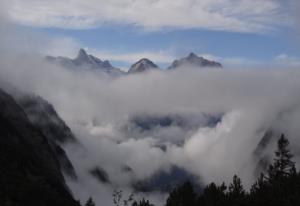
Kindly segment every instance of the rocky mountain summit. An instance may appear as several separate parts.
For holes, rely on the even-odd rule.
[[[77,56],[73,59],[66,57],[62,57],[60,56],[56,57],[50,56],[46,56],[46,61],[51,62],[49,63],[54,63],[61,66],[72,69],[88,69],[96,71],[99,71],[108,74],[115,75],[119,75],[123,73],[120,69],[113,67],[108,60],[106,60],[102,61],[102,60],[92,55],[88,54],[87,53],[84,49],[80,49]]]
[[[131,66],[128,72],[129,74],[132,73],[139,73],[153,70],[157,70],[160,68],[150,60],[145,58],[142,59],[135,63]]]
[[[202,57],[200,57],[193,53],[191,53],[186,57],[182,58],[178,60],[175,60],[172,64],[168,69],[174,69],[186,66],[187,67],[191,67],[208,68],[222,68],[222,66],[220,63],[213,61],[208,60]]]

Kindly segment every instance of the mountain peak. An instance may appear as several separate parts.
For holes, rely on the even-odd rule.
[[[178,60],[175,60],[169,68],[169,69],[173,69],[184,66],[191,67],[197,67],[201,68],[206,67],[208,68],[209,67],[221,68],[222,66],[220,63],[213,61],[208,60],[202,57],[197,56],[195,53],[191,52],[187,57],[182,58]]]
[[[103,61],[100,59],[92,55],[89,55],[85,50],[81,48],[79,51],[77,56],[74,60],[75,63],[79,65],[88,65],[92,68],[99,68],[99,67],[108,69],[112,69],[113,67],[108,60]]]
[[[88,59],[88,55],[86,51],[85,50],[81,48],[78,53],[77,58],[78,59]]]
[[[159,69],[157,68],[159,67],[150,60],[146,58],[143,58],[141,59],[132,65],[129,70],[128,73],[137,73],[146,71],[155,69]]]
[[[78,52],[77,56],[73,59],[72,59],[65,57],[56,57],[48,56],[47,55],[46,60],[50,62],[57,63],[65,67],[75,69],[94,69],[108,74],[118,76],[116,75],[121,75],[123,72],[119,69],[112,66],[108,60],[103,61],[100,59],[92,55],[88,54],[85,50],[81,48]]]
[[[187,58],[197,58],[198,57],[199,58],[195,53],[191,52],[188,56]]]

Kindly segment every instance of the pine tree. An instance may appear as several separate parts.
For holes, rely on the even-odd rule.
[[[234,175],[233,177],[233,181],[229,186],[229,195],[233,197],[239,197],[245,195],[245,191],[242,185],[241,180],[237,175]]]
[[[240,178],[236,175],[233,176],[233,181],[229,186],[229,191],[227,195],[228,195],[228,205],[234,206],[238,206],[245,205],[246,199],[246,193],[244,189]]]
[[[227,199],[226,194],[225,192],[227,188],[224,182],[221,186],[216,186],[216,184],[215,183],[211,183],[205,187],[203,191],[203,192],[198,199],[197,204],[198,205],[207,205],[222,206],[226,205]]]
[[[146,200],[143,198],[142,200],[138,202],[136,201],[133,202],[132,206],[155,206],[148,201],[150,200]]]
[[[277,149],[275,152],[275,156],[274,162],[269,168],[268,173],[270,181],[282,178],[287,177],[296,172],[295,165],[295,163],[291,160],[293,156],[288,149],[289,141],[285,137],[283,133],[277,143]]]
[[[171,192],[167,200],[166,206],[191,206],[195,205],[196,199],[196,195],[194,192],[192,184],[189,182],[187,182],[183,184],[184,185],[178,187]]]

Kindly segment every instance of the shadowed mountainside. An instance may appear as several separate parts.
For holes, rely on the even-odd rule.
[[[65,183],[64,178],[61,172],[61,168],[60,163],[48,140],[39,129],[30,122],[22,108],[16,102],[11,96],[0,90],[0,178],[0,183],[1,187],[0,194],[0,205],[27,206],[51,206],[55,205],[60,206],[78,206],[80,205],[72,196]]]

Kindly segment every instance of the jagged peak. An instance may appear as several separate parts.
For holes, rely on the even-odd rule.
[[[146,64],[155,65],[156,66],[152,61],[146,58],[143,58],[141,59],[137,62],[134,64],[143,63],[141,64]]]
[[[88,58],[88,55],[86,51],[82,48],[81,48],[78,53],[77,58],[77,59]]]
[[[195,53],[192,52],[187,56],[178,60],[175,60],[169,68],[169,69],[173,69],[184,65],[190,65],[198,67],[216,67],[220,68],[223,66],[219,63],[214,61],[208,60],[202,57],[195,54]]]
[[[187,58],[194,58],[198,57],[198,58],[200,57],[195,54],[196,53],[191,52],[188,56]]]
[[[156,69],[159,67],[150,60],[146,58],[143,58],[141,59],[132,65],[129,70],[129,73],[133,73],[145,71],[151,69]]]

